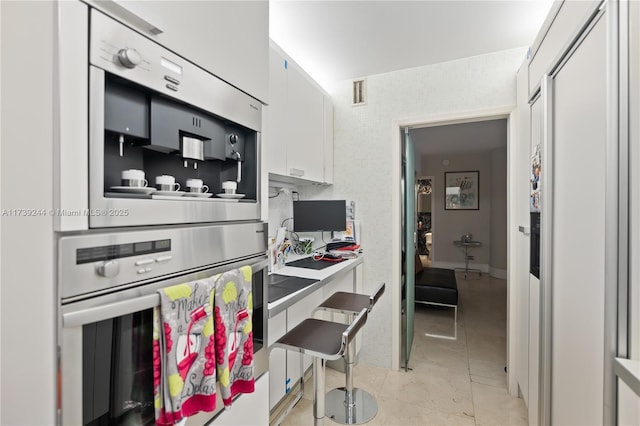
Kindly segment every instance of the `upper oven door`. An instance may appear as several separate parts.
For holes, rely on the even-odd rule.
[[[91,10],[91,21],[89,84],[89,204],[89,228],[255,220],[260,218],[261,104],[246,94],[98,11]],[[236,194],[226,194],[221,187],[224,181],[237,181]],[[138,174],[143,173],[146,183],[131,182],[124,172],[131,170]],[[194,179],[204,184],[203,193],[189,185]],[[166,188],[159,185],[167,179],[178,184]]]

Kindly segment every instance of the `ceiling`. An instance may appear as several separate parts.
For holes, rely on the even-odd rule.
[[[362,1],[328,0],[323,1],[301,0],[294,1],[270,0],[270,37],[319,83],[329,91],[336,81],[400,70],[531,45],[551,6],[553,0],[449,1],[424,0],[420,1]]]
[[[416,146],[416,161],[420,161],[419,157],[423,155],[432,155],[436,156],[468,154],[491,151],[498,148],[507,147],[507,119],[498,119],[496,120],[483,121],[410,129],[410,135]]]
[[[452,0],[392,1],[300,0],[294,1],[270,0],[270,37],[331,94],[335,82],[437,63],[509,49],[526,47],[532,44],[554,0],[532,0],[472,1]],[[506,147],[506,120],[489,121],[433,127],[411,130],[416,147],[416,156],[478,152],[491,150],[501,145]]]

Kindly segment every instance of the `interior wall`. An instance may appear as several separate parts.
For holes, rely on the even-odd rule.
[[[506,278],[507,262],[507,147],[491,151],[491,200],[492,204],[491,227],[491,238],[490,257],[489,264],[492,275],[502,278]]]
[[[475,260],[469,264],[483,265],[487,269],[490,259],[491,237],[492,195],[492,156],[489,152],[460,155],[426,156],[422,158],[422,170],[434,178],[433,186],[434,208],[432,215],[432,220],[435,226],[432,230],[432,239],[433,249],[432,267],[450,267],[454,265],[464,264],[464,257],[463,250],[459,247],[454,245],[453,241],[460,240],[462,235],[469,233],[473,235],[473,239],[482,243],[480,247],[470,249],[469,254],[475,256]],[[479,210],[445,210],[445,185],[444,178],[446,172],[471,171],[479,170]]]
[[[392,352],[400,348],[392,346],[392,335],[400,331],[392,329],[392,314],[397,307],[392,306],[393,294],[399,294],[399,277],[393,274],[394,262],[399,262],[400,255],[390,257],[394,240],[398,240],[399,225],[393,222],[394,212],[398,207],[389,202],[400,189],[393,184],[394,158],[397,147],[391,143],[394,120],[426,116],[482,110],[515,105],[516,99],[515,73],[526,54],[526,48],[518,48],[439,64],[366,77],[368,99],[365,105],[355,107],[351,105],[351,80],[340,82],[332,94],[334,106],[334,184],[330,187],[310,187],[310,194],[325,198],[344,198],[354,200],[361,225],[362,245],[365,253],[364,272],[364,291],[372,292],[379,281],[387,282],[388,290],[372,312],[364,330],[363,349],[360,354],[363,362],[386,367],[391,366]]]

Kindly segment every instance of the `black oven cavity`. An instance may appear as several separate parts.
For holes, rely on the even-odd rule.
[[[91,426],[124,425],[155,425],[154,397],[153,342],[153,308],[140,311],[88,324],[82,325],[82,424]],[[264,347],[264,308],[263,300],[264,270],[254,271],[252,280],[253,303],[252,322],[254,354],[258,352]]]
[[[258,140],[257,132],[186,104],[177,101],[114,75],[107,73],[105,87],[104,133],[104,192],[109,197],[124,197],[122,193],[112,193],[109,188],[121,185],[121,171],[130,169],[143,170],[150,186],[155,186],[151,180],[156,176],[171,175],[185,190],[187,179],[200,178],[214,193],[219,192],[223,181],[238,181],[237,193],[245,194],[244,200],[257,200]]]

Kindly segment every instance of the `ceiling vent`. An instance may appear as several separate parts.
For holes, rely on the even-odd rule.
[[[353,90],[352,105],[356,106],[357,105],[362,105],[366,104],[366,79],[353,80]]]

